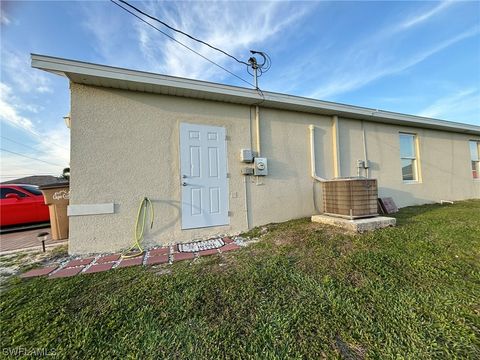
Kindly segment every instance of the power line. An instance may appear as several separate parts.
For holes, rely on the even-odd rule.
[[[3,180],[7,180],[7,181],[27,178],[39,176],[43,177],[50,176],[57,178],[61,177],[61,174],[50,174],[38,173],[40,174],[36,174],[24,176],[8,176],[0,175],[0,178]]]
[[[45,137],[44,135],[36,131],[29,129],[24,130],[32,136],[36,138]],[[64,149],[68,151],[68,150],[65,146],[61,145],[50,139],[48,139],[48,141],[49,143],[57,145],[59,147]]]
[[[160,29],[126,8],[112,0],[109,0],[113,3],[146,24],[158,31],[173,41],[196,54],[204,59],[209,62],[225,71],[231,75],[237,78],[250,86],[254,86],[253,84],[232,72],[220,65],[193,49],[174,38]]]
[[[29,159],[46,163],[50,165],[63,167],[65,165],[62,165],[51,163],[47,161],[46,161],[36,158],[31,157],[26,155],[11,151],[6,149],[0,148],[0,150],[6,152],[19,156],[24,157]]]
[[[31,149],[38,152],[45,153],[49,153],[44,150],[43,151],[36,149],[33,147],[26,144],[9,138],[2,135],[0,137],[11,142],[18,144]],[[67,150],[66,148],[63,149]]]
[[[249,64],[246,62],[241,60],[230,54],[225,51],[218,48],[189,34],[177,29],[173,27],[161,20],[149,14],[144,12],[136,7],[123,0],[117,0],[133,9],[139,13],[151,19],[160,23],[171,30],[181,34],[191,39],[209,47],[217,51],[222,53],[238,62],[238,63],[246,65],[248,68]]]
[[[15,174],[0,174],[0,176],[5,177],[11,177],[24,176],[28,176],[45,175],[53,175],[57,173],[51,173],[41,172],[39,173],[33,173]]]

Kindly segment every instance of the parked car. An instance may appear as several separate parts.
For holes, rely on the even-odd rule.
[[[2,228],[8,226],[35,223],[46,222],[50,221],[48,206],[45,204],[43,195],[37,186],[18,184],[2,184],[0,187],[1,196],[0,197],[0,225]]]

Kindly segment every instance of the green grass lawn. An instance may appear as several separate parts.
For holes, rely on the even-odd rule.
[[[399,226],[361,235],[352,235],[301,219],[267,226],[259,241],[237,252],[167,266],[119,269],[109,272],[58,280],[36,279],[25,281],[14,278],[1,296],[0,319],[3,356],[6,348],[51,349],[60,358],[238,358],[312,358],[412,358],[480,358],[480,201],[468,201],[446,206],[433,205],[405,208],[396,215]],[[256,236],[262,231],[255,228],[249,235]]]

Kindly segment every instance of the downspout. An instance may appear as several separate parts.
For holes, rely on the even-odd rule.
[[[311,169],[311,174],[312,178],[320,182],[323,182],[327,180],[317,175],[316,168],[315,144],[315,136],[314,134],[315,130],[315,126],[313,125],[309,125],[310,141],[310,149]]]
[[[367,153],[366,134],[364,125],[364,121],[362,119],[361,124],[363,140],[364,159],[364,164],[365,174],[366,178],[369,178],[369,163]]]
[[[341,172],[340,167],[341,166],[340,161],[339,137],[339,125],[338,116],[334,115],[332,118],[332,141],[333,151],[334,173],[334,177],[339,177],[341,176]]]
[[[255,111],[256,131],[256,145],[257,157],[261,157],[261,150],[260,131],[260,124],[259,107],[257,104],[255,107]]]

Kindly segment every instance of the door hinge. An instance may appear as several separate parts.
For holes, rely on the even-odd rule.
[[[226,141],[230,141],[231,140],[230,136],[226,135],[225,134],[225,139]]]
[[[228,217],[232,217],[233,216],[233,212],[232,211],[228,211]]]

